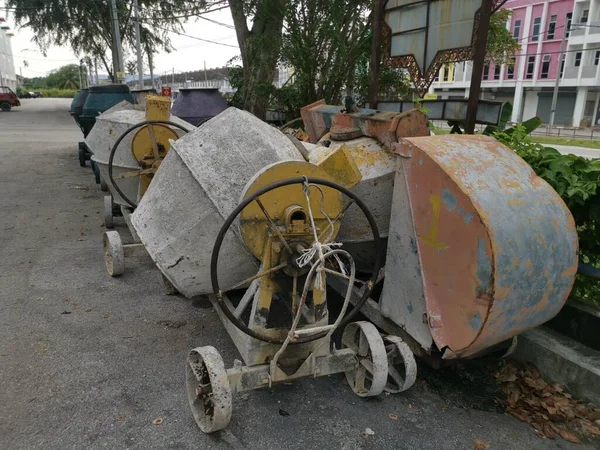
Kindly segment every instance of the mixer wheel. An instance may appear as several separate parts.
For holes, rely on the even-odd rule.
[[[90,162],[93,172],[96,184],[100,184],[100,172],[98,167],[96,163],[92,160]]]
[[[122,242],[119,233],[116,231],[108,231],[104,233],[103,241],[104,247],[104,257],[107,271],[111,277],[122,275],[125,269],[124,262],[124,251]]]
[[[111,196],[104,196],[104,222],[107,229],[111,229],[114,228],[114,221],[113,208],[114,204]]]
[[[194,348],[188,355],[186,366],[186,382],[188,398],[192,412],[197,424],[204,433],[212,433],[226,427],[230,423],[232,412],[232,392],[222,357],[214,347],[210,346]]]
[[[78,147],[78,156],[79,162],[81,167],[86,167],[87,153],[87,151],[83,142],[79,142]]]
[[[106,182],[103,177],[100,176],[100,187],[101,191],[106,192],[108,191],[108,186]]]
[[[388,363],[388,379],[384,390],[389,393],[398,393],[406,391],[413,385],[416,380],[417,370],[417,365],[413,353],[405,342],[400,337],[389,335],[385,335],[383,339],[385,345]]]
[[[358,365],[356,369],[345,372],[346,378],[350,386],[357,395],[361,397],[369,397],[376,396],[382,393],[386,385],[388,378],[388,362],[384,342],[377,329],[371,322],[359,321],[347,325],[342,335],[342,345],[354,351],[358,360]]]

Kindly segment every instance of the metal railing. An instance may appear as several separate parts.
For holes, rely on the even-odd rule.
[[[600,126],[588,128],[583,128],[563,126],[558,126],[550,127],[544,124],[530,134],[533,136],[561,137],[572,139],[600,139]],[[446,121],[432,120],[434,127],[446,131],[450,129]],[[485,129],[486,125],[476,125],[475,132],[481,132]],[[514,123],[510,123],[506,125],[509,127],[515,125]],[[435,134],[435,129],[433,131]]]

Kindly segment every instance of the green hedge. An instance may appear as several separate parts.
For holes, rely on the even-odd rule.
[[[78,90],[71,89],[73,90],[51,89],[40,89],[39,91],[44,97],[55,98],[73,98]]]
[[[70,89],[66,90],[60,89],[34,89],[20,88],[16,91],[19,96],[23,92],[34,92],[32,91],[40,92],[44,97],[53,98],[73,98],[78,90]]]

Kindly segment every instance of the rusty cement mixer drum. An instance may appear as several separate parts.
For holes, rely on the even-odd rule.
[[[132,217],[132,223],[146,249],[161,271],[180,293],[188,297],[211,293],[210,268],[211,250],[221,226],[240,201],[247,185],[261,169],[282,161],[304,161],[301,153],[284,134],[249,113],[233,108],[229,108],[174,143]],[[223,285],[227,286],[258,272],[258,261],[246,248],[236,227],[231,228],[222,245],[219,266]]]
[[[450,135],[406,139],[395,145],[399,166],[396,175],[383,291],[380,301],[381,313],[401,326],[426,350],[439,350],[446,359],[469,357],[547,321],[559,312],[571,291],[577,269],[578,240],[573,218],[560,196],[513,151],[492,138],[484,136]]]

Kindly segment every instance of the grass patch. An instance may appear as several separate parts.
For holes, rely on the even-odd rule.
[[[558,145],[577,146],[587,148],[596,149],[600,149],[600,140],[592,139],[587,139],[567,138],[551,136],[530,136],[531,140],[545,145]]]
[[[530,140],[548,146],[557,145],[574,146],[593,149],[600,149],[600,134],[598,139],[585,139],[571,138],[552,136],[530,136]],[[436,135],[446,135],[451,131],[448,129],[435,128],[432,132]]]

